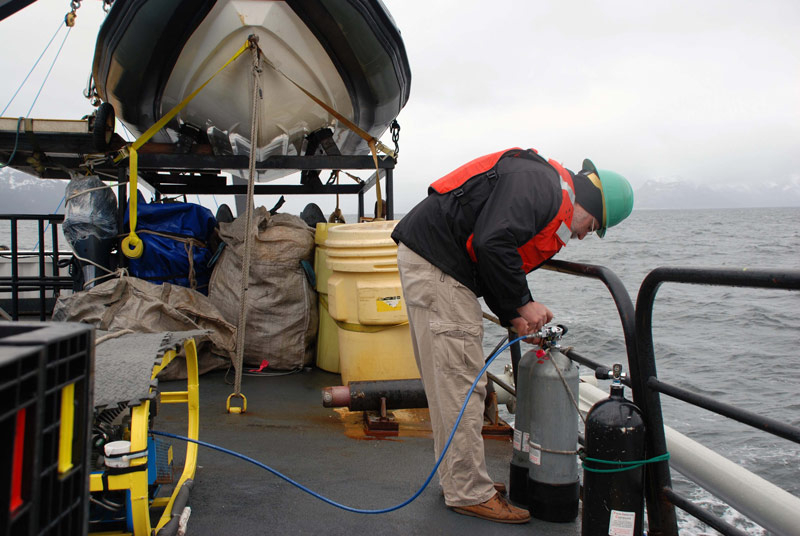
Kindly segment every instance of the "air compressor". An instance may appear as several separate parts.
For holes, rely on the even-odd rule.
[[[638,407],[624,397],[624,388],[621,382],[622,366],[616,363],[613,368],[613,381],[608,398],[595,404],[587,414],[585,428],[585,451],[583,485],[582,536],[603,536],[610,535],[638,536],[642,534],[644,495],[644,464],[635,462],[645,460],[645,426],[642,414]]]

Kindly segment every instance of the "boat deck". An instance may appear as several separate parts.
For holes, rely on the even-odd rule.
[[[234,386],[226,384],[224,372],[213,372],[200,377],[200,440],[230,449],[256,459],[313,490],[340,503],[359,508],[382,509],[405,501],[425,481],[434,463],[430,427],[425,410],[400,410],[403,423],[398,436],[380,438],[364,435],[361,414],[322,407],[321,388],[340,384],[340,376],[313,368],[293,375],[272,377],[243,377],[242,392],[247,398],[247,413],[240,415],[226,413],[225,403]],[[224,453],[201,447],[194,488],[189,501],[192,511],[187,530],[192,536],[230,534],[351,534],[361,532],[372,534],[504,534],[571,535],[580,533],[579,521],[562,525],[535,520],[523,525],[500,524],[457,514],[446,508],[436,477],[413,503],[393,512],[376,515],[356,514],[328,505],[265,470]],[[512,446],[509,438],[485,440],[486,456],[490,474],[497,480],[507,482]],[[162,405],[153,429],[185,435],[185,412],[169,405]],[[165,390],[180,388],[181,382],[161,382]],[[173,440],[177,460],[182,457],[183,445]]]

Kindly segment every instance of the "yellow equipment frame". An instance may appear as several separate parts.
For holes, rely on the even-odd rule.
[[[171,509],[178,493],[186,480],[194,478],[197,462],[198,444],[189,441],[186,447],[186,454],[182,474],[175,486],[172,495],[168,497],[158,497],[150,501],[148,486],[148,475],[146,470],[124,474],[107,476],[107,490],[129,490],[130,496],[133,530],[133,536],[148,536],[160,530],[171,518]],[[198,440],[199,424],[199,389],[197,355],[197,348],[194,338],[188,338],[183,343],[186,356],[187,378],[187,390],[156,393],[163,404],[175,404],[186,403],[188,411],[188,423],[187,438]],[[147,451],[148,446],[148,426],[150,410],[150,400],[144,400],[141,404],[132,408],[130,429],[131,452]],[[151,379],[155,378],[178,354],[174,349],[166,352],[162,358],[161,364],[154,366]],[[104,490],[103,473],[90,474],[90,492],[100,492]],[[163,513],[154,528],[151,524],[150,508],[163,508]],[[148,460],[146,456],[130,459],[131,466],[147,465]],[[96,534],[132,534],[127,532],[105,532]],[[150,393],[154,392],[155,388],[151,386]]]

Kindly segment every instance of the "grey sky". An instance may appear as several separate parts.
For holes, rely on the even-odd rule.
[[[401,152],[395,180],[396,210],[403,213],[425,195],[425,187],[433,180],[474,157],[513,146],[534,147],[574,169],[585,156],[628,177],[636,188],[648,180],[668,177],[714,184],[770,181],[800,186],[800,3],[795,0],[750,1],[520,1],[454,1],[384,0],[402,32],[412,68],[411,99],[401,115]],[[32,116],[78,118],[92,109],[80,95],[91,67],[95,35],[103,14],[98,0],[84,0],[74,29]],[[42,0],[0,24],[0,46],[7,52],[0,59],[4,81],[0,90],[0,107],[5,105],[68,9],[68,2]],[[30,82],[5,115],[25,114],[52,56],[45,58]],[[308,198],[296,201],[301,209]]]

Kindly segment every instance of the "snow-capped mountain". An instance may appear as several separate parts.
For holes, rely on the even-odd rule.
[[[638,209],[673,209],[718,208],[769,207],[785,207],[800,206],[800,176],[795,176],[781,183],[756,179],[752,183],[708,184],[687,181],[680,178],[670,177],[647,181],[634,192],[634,207]]]
[[[67,181],[50,179],[41,179],[7,167],[0,169],[0,213],[7,214],[40,214],[63,213],[63,206],[62,202]],[[61,205],[57,213],[56,208]]]

